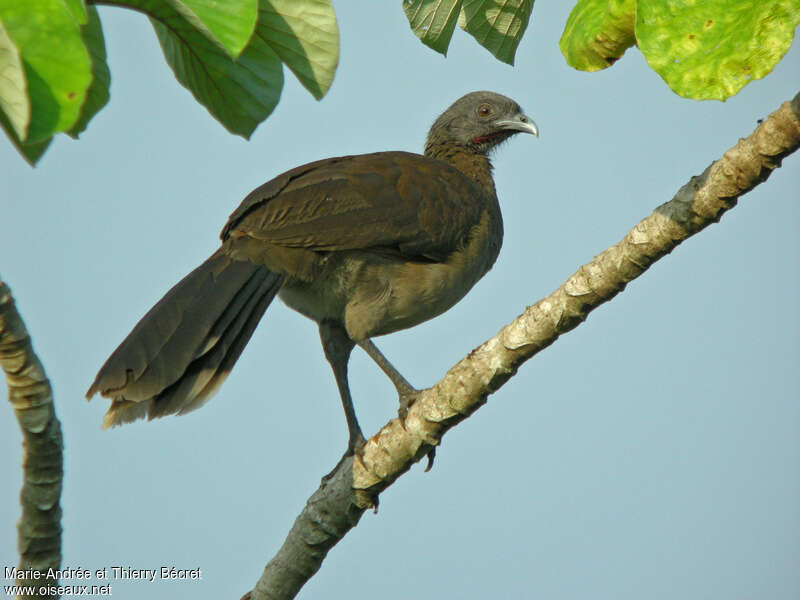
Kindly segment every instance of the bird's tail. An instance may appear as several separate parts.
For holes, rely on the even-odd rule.
[[[101,368],[87,394],[88,399],[97,392],[113,401],[103,420],[103,428],[130,422],[146,416],[150,419],[176,413],[183,414],[202,406],[216,391],[225,379],[247,343],[266,309],[282,285],[284,276],[273,272],[263,266],[233,259],[218,251],[173,287],[139,322]]]

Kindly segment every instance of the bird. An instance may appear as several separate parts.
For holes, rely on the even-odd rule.
[[[111,400],[102,428],[173,414],[185,414],[202,406],[226,379],[274,297],[318,324],[323,351],[335,377],[348,428],[347,457],[366,442],[355,413],[348,382],[348,362],[355,345],[363,349],[389,377],[398,392],[401,415],[419,393],[375,346],[372,338],[415,326],[443,313],[456,304],[495,263],[503,239],[503,224],[489,156],[498,145],[519,133],[539,135],[538,127],[514,100],[494,92],[476,90],[458,99],[435,120],[427,136],[423,154],[395,151],[327,158],[291,169],[253,190],[232,213],[221,233],[221,247],[177,284],[143,317],[102,366],[86,395],[88,400],[97,393]]]

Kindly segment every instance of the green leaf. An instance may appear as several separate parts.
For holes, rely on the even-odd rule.
[[[8,118],[4,112],[0,109],[0,126],[3,128],[17,150],[30,165],[34,167],[52,141],[52,137],[36,142],[22,142],[11,125]]]
[[[256,32],[249,44],[236,61],[231,60],[228,56],[201,34],[183,21],[174,18],[168,20],[168,25],[152,20],[166,59],[179,82],[192,92],[195,98],[218,120],[231,132],[248,138],[259,124],[273,111],[279,99],[283,84],[282,66],[279,58]]]
[[[568,64],[577,70],[594,71],[608,67],[621,57],[627,49],[635,43],[634,29],[636,5],[636,0],[579,0],[569,16],[559,43],[560,49]]]
[[[27,85],[24,67],[19,52],[0,21],[0,82],[0,111],[5,113],[9,129],[13,130],[19,139],[27,137],[27,130],[31,115],[31,107],[27,92]]]
[[[649,64],[678,95],[695,99],[714,99],[723,100],[735,94],[750,81],[761,78],[770,72],[790,46],[795,29],[800,21],[800,2],[796,0],[760,0],[756,2],[745,2],[738,0],[669,0],[638,0],[636,23],[636,35],[639,46]]]
[[[179,82],[229,131],[248,138],[259,124],[272,112],[279,99],[283,84],[283,74],[280,59],[263,40],[259,32],[255,31],[246,47],[235,60],[214,40],[188,20],[169,3],[162,0],[103,0],[108,4],[133,7],[149,16],[167,61]]]
[[[462,0],[404,0],[403,8],[413,33],[425,44],[445,56],[461,10]]]
[[[470,34],[497,58],[503,62],[513,65],[516,50],[527,27],[533,6],[533,0],[464,0],[459,18],[459,26]]]
[[[70,129],[77,120],[91,80],[90,59],[81,37],[78,25],[62,0],[0,0],[0,19],[8,36],[17,48],[23,63],[28,84],[27,90],[31,105],[31,117],[25,141],[29,142],[47,140],[53,133]]]
[[[80,25],[85,25],[88,21],[88,15],[84,0],[64,0],[65,4],[72,15],[74,20]]]
[[[258,0],[226,0],[222,3],[218,0],[168,0],[168,3],[192,25],[213,41],[219,43],[224,50],[234,58],[238,57],[247,44],[254,30],[258,16]]]
[[[81,33],[90,55],[93,79],[87,91],[86,99],[82,107],[80,116],[73,128],[68,131],[69,135],[76,138],[83,132],[91,119],[97,112],[105,106],[109,99],[110,73],[106,60],[106,52],[103,33],[98,13],[94,6],[90,6],[88,10],[88,19],[86,25],[81,26]]]
[[[338,62],[339,39],[336,17],[330,0],[261,0],[257,33],[292,71],[304,87],[317,99],[322,98],[329,89],[333,81]]]

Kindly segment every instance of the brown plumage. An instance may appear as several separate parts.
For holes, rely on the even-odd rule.
[[[487,153],[500,142],[518,132],[539,133],[514,100],[489,92],[474,92],[459,99],[438,118],[430,130],[424,155],[401,152],[387,152],[325,159],[290,170],[252,191],[232,214],[222,232],[221,249],[176,285],[145,315],[100,370],[86,397],[98,392],[112,399],[103,427],[194,410],[203,404],[218,388],[232,368],[270,302],[278,294],[286,304],[319,323],[323,349],[335,373],[350,432],[348,452],[364,440],[353,410],[347,379],[347,365],[352,347],[358,343],[393,380],[405,408],[415,391],[379,352],[369,338],[413,326],[448,310],[492,267],[502,243],[502,221]]]

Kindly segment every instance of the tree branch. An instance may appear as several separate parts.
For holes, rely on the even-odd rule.
[[[377,506],[378,494],[438,445],[445,432],[485,404],[488,395],[500,388],[523,363],[585,320],[592,310],[614,297],[630,282],[687,238],[721,219],[722,214],[736,205],[738,197],[765,181],[782,159],[800,147],[800,93],[760,123],[750,136],[740,141],[700,175],[694,177],[670,200],[641,221],[619,242],[584,265],[553,293],[526,309],[524,313],[450,369],[443,379],[419,395],[403,422],[394,418],[366,443],[362,454],[341,462],[330,478],[311,496],[275,557],[267,564],[257,584],[242,600],[291,599],[319,568],[329,550],[356,524],[366,508]]]
[[[21,558],[15,578],[17,585],[33,586],[37,591],[58,585],[58,579],[46,577],[49,569],[58,569],[61,563],[61,510],[59,502],[61,493],[63,472],[61,426],[55,414],[51,387],[41,363],[33,350],[30,337],[17,310],[9,288],[0,279],[0,364],[6,375],[10,401],[23,434],[23,471],[24,479],[21,494],[22,515],[18,525],[18,549]],[[57,593],[38,593],[24,597],[42,599],[60,597]]]

